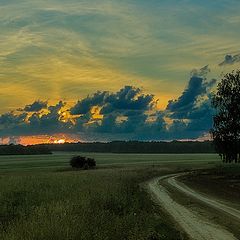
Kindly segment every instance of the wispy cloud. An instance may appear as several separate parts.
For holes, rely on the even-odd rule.
[[[112,91],[116,91],[126,85],[134,85],[142,87],[160,98],[161,108],[165,107],[169,99],[177,97],[185,86],[189,70],[207,64],[211,65],[212,72],[216,71],[218,75],[222,70],[217,63],[222,61],[222,57],[228,54],[236,55],[240,49],[238,24],[240,4],[235,0],[213,2],[205,1],[173,1],[143,0],[134,1],[126,0],[122,1],[114,0],[51,0],[47,1],[39,0],[6,1],[2,0],[0,8],[0,25],[1,29],[0,44],[0,72],[1,92],[0,103],[1,107],[0,112],[17,108],[18,103],[22,105],[38,99],[49,99],[54,102],[61,98],[72,101],[101,89]],[[19,95],[23,97],[19,100]]]

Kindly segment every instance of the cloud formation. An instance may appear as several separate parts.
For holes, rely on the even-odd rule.
[[[231,65],[236,63],[240,62],[240,54],[232,55],[228,54],[227,56],[226,54],[224,61],[219,64],[219,66]]]
[[[134,112],[137,111],[150,110],[154,104],[154,100],[153,95],[143,95],[140,88],[135,88],[131,86],[126,86],[116,93],[102,92],[99,91],[91,96],[89,96],[77,102],[77,104],[71,108],[71,114],[75,115],[84,114],[90,112],[91,108],[95,106],[101,107],[100,114],[108,114],[112,112],[125,112],[130,111]]]
[[[78,103],[70,109],[71,114],[73,115],[88,114],[86,113],[90,112],[91,108],[95,106],[104,104],[105,100],[105,99],[108,95],[108,92],[101,92],[99,91],[95,93],[94,92],[93,96],[89,96],[85,98],[80,101],[76,102]]]
[[[47,101],[43,102],[45,101],[41,101],[40,100],[36,101],[33,103],[29,105],[26,105],[24,109],[23,110],[23,111],[30,112],[37,112],[43,109],[47,108]]]
[[[170,126],[169,130],[173,135],[177,134],[178,137],[183,138],[196,138],[208,132],[211,127],[212,127],[214,110],[211,106],[211,96],[212,88],[216,85],[217,79],[208,79],[208,74],[211,71],[208,65],[198,70],[192,70],[190,79],[186,88],[178,99],[169,101],[169,103],[166,109],[168,111],[168,115],[173,121],[172,125]]]
[[[28,105],[20,111],[12,112],[0,115],[0,136],[2,137],[27,135],[69,133],[70,134],[78,134],[82,140],[91,141],[130,140],[159,140],[197,138],[207,132],[211,128],[213,111],[210,102],[211,96],[210,91],[216,80],[208,80],[207,75],[210,70],[207,66],[201,69],[193,71],[186,89],[177,100],[171,100],[165,110],[160,111],[157,107],[158,99],[152,94],[145,94],[142,89],[130,86],[126,86],[114,93],[106,91],[99,91],[78,101],[71,108],[67,108],[66,102],[60,101],[55,105],[50,105],[46,102],[38,100],[33,103]]]
[[[16,113],[12,112],[0,115],[0,136],[3,137],[14,136],[29,135],[48,134],[52,134],[64,132],[68,131],[68,125],[62,121],[62,114],[60,110],[66,104],[60,101],[55,105],[46,106],[46,108],[42,108],[47,112],[42,114],[37,108],[37,111],[29,111],[21,110],[20,115],[17,111]],[[33,104],[29,105],[30,106]]]
[[[216,79],[211,79],[209,82],[207,79],[207,75],[210,71],[209,67],[207,65],[199,70],[200,71],[196,70],[192,71],[190,80],[189,80],[187,88],[184,90],[180,97],[176,100],[170,100],[168,104],[166,109],[172,112],[171,118],[177,118],[181,119],[188,118],[190,113],[195,110],[196,106],[201,99],[200,98],[204,96],[210,97],[207,95],[216,82]]]

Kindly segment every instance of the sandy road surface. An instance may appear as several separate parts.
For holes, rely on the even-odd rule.
[[[215,200],[205,197],[198,193],[188,188],[184,185],[178,183],[176,179],[179,175],[175,174],[161,177],[154,179],[148,182],[148,187],[150,192],[153,196],[159,203],[175,220],[182,229],[188,234],[191,239],[202,240],[230,240],[237,239],[234,235],[223,227],[212,222],[208,219],[199,214],[196,210],[190,209],[176,202],[170,195],[165,187],[161,183],[162,180],[165,179],[167,183],[174,187],[178,190],[189,196],[196,198],[201,201],[203,201],[207,204],[212,207],[216,203]],[[238,211],[231,208],[223,204],[224,203],[217,202],[219,208],[224,209],[230,214],[237,218],[238,215]]]

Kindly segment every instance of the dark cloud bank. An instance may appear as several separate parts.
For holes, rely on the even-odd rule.
[[[167,108],[163,112],[156,109],[157,101],[152,94],[144,94],[141,89],[130,86],[126,86],[115,93],[105,92],[100,91],[79,101],[71,109],[66,109],[66,103],[60,101],[55,105],[49,106],[47,102],[37,101],[16,111],[0,115],[0,133],[1,137],[8,136],[35,135],[42,134],[70,133],[79,134],[80,139],[88,141],[131,140],[159,140],[182,139],[193,139],[201,136],[208,132],[212,125],[212,120],[213,110],[211,107],[211,88],[215,85],[216,80],[207,80],[207,74],[210,70],[207,66],[199,70],[192,72],[187,86],[178,99],[169,101]],[[72,116],[66,119],[66,114]]]

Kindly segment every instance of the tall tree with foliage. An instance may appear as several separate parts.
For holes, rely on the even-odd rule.
[[[217,87],[217,93],[213,94],[212,105],[216,110],[216,114],[214,117],[214,123],[213,128],[211,132],[217,152],[219,153],[222,158],[224,162],[240,162],[240,70],[234,71],[225,75]]]

